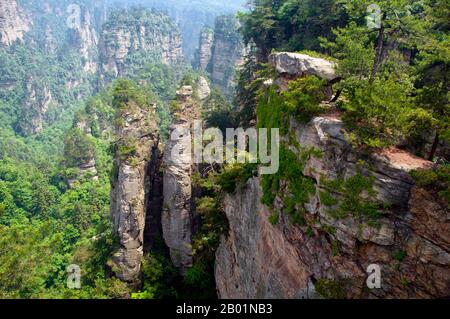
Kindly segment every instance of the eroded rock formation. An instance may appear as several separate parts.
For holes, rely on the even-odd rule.
[[[304,224],[295,224],[282,194],[291,191],[285,181],[280,181],[280,190],[271,208],[261,204],[263,193],[260,178],[251,179],[245,187],[234,195],[228,195],[225,200],[225,211],[230,224],[229,234],[224,237],[216,255],[216,283],[221,298],[313,298],[320,297],[359,298],[427,298],[445,297],[450,295],[450,259],[449,242],[450,212],[447,205],[434,192],[417,187],[409,172],[416,169],[430,168],[433,164],[399,149],[392,148],[367,155],[353,148],[344,135],[344,127],[338,111],[315,118],[305,125],[292,118],[289,124],[289,135],[282,138],[284,145],[299,156],[306,149],[316,149],[321,156],[307,156],[303,168],[303,176],[311,180],[315,188],[307,202],[293,208],[304,215]],[[373,182],[372,191],[360,195],[364,200],[373,197],[374,202],[384,204],[378,208],[382,214],[374,218],[356,214],[339,214],[340,205],[357,186],[352,184],[343,192],[339,190],[339,183],[332,184],[335,188],[330,190],[329,181],[345,181],[361,174]],[[288,73],[290,78],[313,74],[331,81],[334,77],[332,64],[295,54],[282,54],[270,57],[282,77]],[[378,265],[381,271],[381,288],[369,289],[366,283],[368,265]],[[356,204],[356,198],[348,204]]]
[[[310,75],[314,75],[320,78],[330,81],[334,80],[336,76],[335,70],[336,64],[325,59],[312,57],[305,54],[287,52],[273,53],[269,57],[269,62],[281,76],[282,75],[300,77]]]
[[[47,85],[40,82],[32,76],[29,76],[24,85],[25,99],[22,106],[22,117],[18,124],[18,128],[21,134],[28,136],[29,135],[33,135],[41,132],[44,124],[44,117],[50,106],[53,101],[52,95]]]
[[[15,41],[19,40],[23,40],[24,34],[29,31],[30,27],[25,17],[23,12],[18,5],[16,0],[0,0],[0,44],[7,46],[12,45]]]
[[[209,72],[213,84],[219,87],[225,96],[231,99],[235,85],[234,79],[236,68],[243,64],[243,60],[246,53],[246,48],[238,31],[239,26],[237,20],[232,16],[219,16],[216,20],[214,31],[206,31],[201,34],[198,62],[200,70]]]
[[[199,99],[203,101],[204,100],[209,97],[211,93],[211,89],[209,84],[206,78],[202,76],[201,76],[198,81],[198,95]]]
[[[134,102],[130,102],[119,118],[116,133],[118,139],[115,160],[114,179],[111,192],[111,216],[114,222],[115,231],[119,237],[120,248],[114,255],[112,269],[119,279],[138,287],[140,280],[140,271],[143,252],[145,223],[152,177],[149,173],[152,169],[151,165],[155,163],[158,156],[159,134],[157,128],[154,111],[145,107],[141,107]]]
[[[164,239],[166,244],[170,250],[170,254],[173,264],[183,272],[193,264],[191,241],[193,222],[192,182],[191,178],[194,169],[192,159],[192,141],[191,136],[193,121],[200,118],[200,111],[196,101],[192,97],[194,89],[190,86],[184,86],[177,92],[178,98],[178,110],[170,127],[171,136],[165,147],[163,163],[164,171],[164,204],[162,216],[162,222]]]
[[[208,66],[211,60],[212,54],[213,42],[214,38],[214,34],[213,30],[209,29],[203,29],[200,35],[198,58],[199,69],[204,72],[207,71]]]
[[[97,72],[98,64],[98,53],[97,55],[98,37],[92,19],[91,12],[83,7],[81,14],[80,24],[75,24],[69,31],[70,40],[72,45],[77,48],[78,52],[83,59],[83,69],[85,73],[90,74],[94,74]]]
[[[147,10],[137,11],[132,14],[128,14],[125,10],[114,12],[105,24],[102,31],[100,39],[99,50],[101,64],[100,77],[100,83],[105,84],[115,78],[127,75],[127,68],[134,62],[129,60],[141,59],[152,57],[155,59],[159,58],[164,64],[174,64],[182,59],[182,43],[180,31],[173,21],[168,17],[162,14]]]
[[[423,298],[443,297],[450,295],[450,282],[449,221],[450,213],[447,206],[434,195],[423,189],[416,187],[408,172],[413,169],[430,167],[430,163],[399,150],[391,150],[385,154],[375,154],[370,161],[373,165],[369,174],[375,178],[374,188],[379,201],[393,204],[387,214],[374,225],[353,216],[340,219],[333,217],[328,206],[321,203],[321,177],[355,176],[357,161],[362,158],[345,140],[342,130],[342,122],[338,117],[317,117],[307,125],[299,125],[293,122],[291,128],[301,144],[315,147],[323,152],[323,158],[311,158],[305,168],[305,175],[313,178],[316,184],[316,193],[305,207],[309,226],[301,227],[292,225],[287,215],[281,214],[279,224],[273,227],[268,218],[273,212],[261,203],[262,192],[257,178],[249,181],[244,191],[226,198],[225,204],[227,216],[230,222],[230,232],[217,252],[216,277],[220,298],[315,298],[314,282],[325,279],[338,283],[347,297],[358,298],[376,297]],[[380,265],[382,273],[382,288],[370,290],[366,288],[367,267],[372,264]],[[279,197],[275,208],[282,212],[286,206]]]

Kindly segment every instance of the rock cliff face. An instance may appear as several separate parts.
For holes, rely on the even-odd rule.
[[[242,65],[246,49],[243,43],[240,35],[238,31],[238,22],[233,16],[225,16],[217,18],[214,34],[214,42],[211,66],[211,76],[212,82],[220,87],[226,96],[230,96],[233,94],[234,84],[234,76],[236,71],[236,67]]]
[[[182,42],[180,32],[178,28],[170,18],[162,14],[147,10],[140,11],[136,9],[130,13],[124,10],[113,12],[103,28],[100,39],[99,49],[101,65],[100,76],[100,83],[107,83],[111,80],[118,77],[127,75],[127,70],[136,60],[147,61],[150,57],[154,60],[159,60],[166,64],[174,64],[178,62],[182,59]]]
[[[202,101],[209,97],[211,93],[211,89],[209,84],[206,78],[201,76],[199,79],[198,84],[198,96],[201,101]]]
[[[69,187],[73,187],[76,181],[81,177],[84,178],[82,177],[90,176],[93,181],[98,180],[98,172],[97,170],[95,158],[92,157],[84,163],[83,163],[78,166],[79,172],[76,177],[67,179],[67,185],[68,183]]]
[[[25,17],[23,11],[19,7],[16,0],[0,0],[0,44],[7,46],[9,46],[17,40],[22,40],[25,33],[29,31],[30,27]]]
[[[342,133],[342,121],[333,117],[318,117],[306,126],[293,125],[298,141],[317,148],[323,152],[323,159],[310,159],[304,172],[316,181],[316,193],[306,207],[308,227],[293,226],[285,214],[281,213],[279,225],[274,226],[269,222],[270,210],[261,203],[261,191],[258,178],[248,181],[245,191],[225,199],[226,214],[230,222],[230,234],[223,241],[217,253],[216,268],[216,277],[220,298],[315,298],[315,284],[328,280],[339,284],[345,297],[358,298],[378,297],[423,298],[443,297],[450,295],[450,254],[448,250],[450,210],[436,196],[415,186],[407,171],[413,169],[427,167],[429,163],[398,150],[373,156],[371,175],[375,177],[375,189],[378,200],[392,203],[394,208],[374,226],[351,216],[342,220],[331,216],[329,207],[321,202],[321,175],[332,178],[340,175],[354,176],[357,162],[361,157],[350,148]],[[374,263],[381,267],[382,288],[370,290],[366,287],[367,267]],[[283,212],[285,204],[279,197],[277,209]]]
[[[70,163],[75,165],[79,169],[78,173],[74,176],[68,178],[67,183],[69,187],[73,187],[75,183],[80,177],[84,178],[88,177],[95,181],[98,180],[98,176],[97,165],[95,157],[95,153],[93,149],[91,152],[84,150],[83,155],[84,155],[82,160],[78,159],[80,161],[77,163]],[[89,137],[92,137],[92,130],[87,121],[86,118],[80,118],[75,124],[74,122],[74,127]]]
[[[320,156],[308,156],[303,169],[303,175],[313,181],[314,189],[308,202],[293,209],[304,214],[305,224],[295,224],[288,212],[289,204],[278,194],[271,209],[260,203],[264,193],[259,178],[250,180],[243,191],[225,198],[225,210],[230,223],[229,235],[223,239],[216,255],[216,279],[219,296],[223,298],[313,298],[320,297],[373,298],[430,298],[450,296],[449,209],[433,192],[418,188],[409,173],[413,169],[428,168],[433,164],[403,151],[393,148],[369,155],[356,151],[346,139],[339,113],[334,113],[317,117],[305,125],[290,119],[289,135],[281,139],[292,152],[300,152],[297,148],[319,150]],[[373,183],[373,190],[360,196],[365,200],[372,196],[375,202],[384,203],[381,215],[374,219],[352,214],[340,215],[336,213],[357,186],[352,183],[342,192],[338,183],[334,183],[334,189],[330,189],[329,181],[358,180],[361,162],[367,163],[363,170]],[[281,64],[279,59],[271,59],[279,72],[299,76],[306,74],[316,74],[327,79],[333,78],[327,67],[316,67],[309,57],[293,56]],[[369,265],[378,265],[381,271],[381,288],[369,289],[366,283]],[[280,181],[281,194],[290,191],[287,183]],[[356,197],[347,204],[357,204]],[[273,220],[274,212],[277,220]]]
[[[152,177],[150,173],[154,164],[159,157],[158,153],[159,135],[153,110],[142,108],[132,102],[127,107],[126,111],[122,112],[121,123],[116,129],[116,134],[118,138],[118,148],[115,159],[115,176],[111,192],[111,216],[114,222],[115,231],[119,237],[120,248],[114,255],[112,261],[112,269],[121,280],[138,287],[140,282],[140,270],[143,253],[145,223],[149,197],[152,185]]]
[[[24,84],[25,98],[22,107],[22,117],[18,124],[19,131],[24,135],[31,135],[36,134],[42,131],[44,122],[44,117],[50,105],[53,101],[52,95],[48,87],[44,84],[38,82],[33,76],[29,76]]]
[[[221,16],[216,19],[214,31],[208,30],[204,30],[201,35],[197,60],[197,64],[200,70],[209,72],[212,83],[220,88],[224,95],[231,99],[234,88],[234,77],[236,70],[243,62],[246,50],[238,30],[239,27],[238,22],[233,16]]]
[[[199,70],[206,72],[211,59],[212,55],[213,42],[214,38],[214,34],[213,30],[209,29],[203,29],[200,35],[199,49],[198,54],[198,64]]]
[[[312,75],[331,81],[336,78],[335,71],[336,64],[321,58],[316,58],[303,54],[287,52],[273,53],[269,57],[269,62],[281,76],[291,76],[298,77]]]
[[[83,69],[86,74],[94,74],[97,72],[98,64],[98,53],[97,55],[98,38],[90,11],[84,8],[83,8],[81,13],[81,17],[80,24],[75,25],[72,29],[69,29],[69,36],[71,44],[77,49],[79,53],[83,60]]]
[[[177,92],[178,98],[178,113],[174,115],[174,119],[170,128],[171,135],[169,140],[166,145],[163,162],[164,172],[164,204],[162,216],[162,223],[164,239],[166,244],[169,248],[171,257],[173,264],[183,272],[192,265],[192,249],[191,245],[193,224],[192,175],[194,169],[191,154],[191,134],[193,121],[200,118],[200,111],[198,106],[192,96],[193,92],[192,86],[184,86]]]

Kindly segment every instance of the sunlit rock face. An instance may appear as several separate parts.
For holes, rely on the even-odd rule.
[[[276,70],[281,75],[286,75],[299,77],[301,76],[314,75],[320,78],[330,81],[336,79],[336,74],[335,70],[336,64],[321,58],[317,58],[304,54],[285,52],[271,54],[269,57],[269,62]]]
[[[333,217],[329,208],[321,202],[320,194],[323,190],[320,177],[355,176],[359,156],[344,139],[341,120],[333,117],[318,117],[306,125],[292,124],[292,130],[304,145],[313,146],[324,152],[321,159],[310,159],[305,168],[305,175],[313,178],[316,184],[316,193],[305,206],[309,227],[294,226],[283,212],[285,204],[281,198],[277,199],[276,209],[281,212],[279,223],[274,226],[268,221],[272,212],[261,203],[262,192],[259,179],[250,180],[243,191],[226,197],[225,208],[231,228],[216,254],[216,278],[219,295],[224,298],[316,298],[314,282],[325,278],[341,284],[347,297],[358,298],[384,298],[388,297],[409,298],[431,298],[448,296],[450,289],[449,219],[450,215],[448,208],[435,194],[415,186],[408,172],[414,169],[430,167],[430,163],[399,150],[390,150],[386,153],[374,154],[372,158],[373,167],[370,173],[375,179],[374,188],[378,201],[393,203],[386,215],[373,225],[353,216],[340,219]],[[367,290],[366,281],[367,277],[366,268],[372,264],[380,265],[382,273],[382,285],[380,289]]]
[[[83,71],[88,74],[96,74],[98,67],[98,37],[93,20],[92,13],[88,10],[82,7],[80,23],[75,24],[72,28],[69,29],[69,40],[74,47],[78,50],[78,52],[83,59]]]
[[[5,46],[9,46],[13,44],[16,40],[22,40],[25,33],[29,31],[30,27],[29,22],[25,16],[22,10],[18,5],[16,0],[0,0],[0,44]]]

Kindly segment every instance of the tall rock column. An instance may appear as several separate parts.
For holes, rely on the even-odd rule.
[[[115,231],[119,238],[120,248],[114,255],[112,259],[112,269],[118,278],[132,285],[138,285],[140,281],[141,260],[143,255],[144,234],[146,214],[147,200],[151,185],[150,168],[154,156],[158,156],[159,135],[155,118],[154,110],[150,106],[140,104],[142,99],[136,98],[135,88],[130,88],[130,83],[126,81],[119,83],[120,92],[114,99],[114,103],[118,109],[118,115],[116,121],[117,149],[115,157],[115,165],[111,194],[111,216],[114,222]]]
[[[234,76],[237,68],[243,64],[246,53],[246,49],[239,31],[239,22],[232,16],[222,16],[217,18],[215,25],[214,36],[214,42],[212,50],[211,67],[211,81],[220,88],[225,96],[231,98],[234,92],[235,80]]]
[[[170,129],[171,133],[171,137],[166,146],[163,160],[164,174],[164,206],[162,216],[163,235],[167,246],[169,247],[171,257],[173,264],[183,272],[192,265],[192,249],[191,244],[193,217],[192,216],[192,183],[191,179],[193,168],[191,157],[191,138],[190,134],[194,120],[200,118],[200,113],[195,101],[192,96],[193,90],[191,86],[184,86],[177,92],[178,98],[177,105],[178,109]]]
[[[45,83],[36,79],[33,75],[29,75],[25,81],[24,86],[25,98],[22,105],[22,115],[18,122],[17,128],[23,136],[28,136],[37,134],[43,131],[44,123],[44,118],[50,106],[54,101],[50,90]]]
[[[211,60],[212,54],[212,50],[214,38],[214,31],[208,28],[203,30],[202,31],[200,35],[199,47],[198,56],[199,69],[202,71],[207,71],[208,66]]]

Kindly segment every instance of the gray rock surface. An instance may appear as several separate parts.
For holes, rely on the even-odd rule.
[[[208,66],[211,60],[212,54],[213,42],[214,38],[214,34],[213,30],[209,29],[205,29],[201,31],[199,43],[198,63],[199,69],[204,72],[207,71]]]
[[[44,121],[44,117],[50,106],[54,102],[51,91],[45,83],[42,83],[37,79],[30,75],[25,82],[25,98],[22,104],[22,117],[19,122],[19,128],[22,134],[26,136],[37,134],[43,130]]]
[[[193,222],[192,183],[191,178],[194,167],[191,155],[191,133],[193,121],[200,118],[199,107],[192,97],[193,89],[191,86],[184,86],[177,92],[179,112],[174,115],[174,119],[170,128],[170,138],[166,144],[163,161],[164,175],[164,203],[162,217],[163,236],[166,244],[169,248],[172,262],[182,273],[192,265],[192,232]]]
[[[203,101],[204,100],[209,97],[211,93],[211,89],[208,82],[205,77],[201,76],[199,79],[198,84],[198,95],[199,99]]]
[[[109,82],[115,78],[126,75],[127,69],[126,58],[132,54],[135,53],[159,56],[162,63],[173,65],[178,62],[183,58],[181,34],[176,25],[167,16],[167,20],[172,24],[164,29],[154,24],[143,22],[130,29],[126,23],[117,25],[113,22],[105,26],[101,33],[99,42],[100,68],[100,83],[104,84]],[[135,20],[129,22],[135,24]]]
[[[143,255],[144,235],[147,202],[150,184],[150,178],[147,174],[149,170],[149,166],[154,156],[158,156],[156,151],[159,143],[159,135],[156,124],[155,114],[147,109],[142,109],[135,105],[123,115],[124,121],[123,125],[116,127],[116,134],[120,143],[134,144],[135,150],[132,155],[121,154],[120,147],[115,159],[115,169],[116,173],[111,192],[111,216],[114,223],[115,231],[119,237],[120,248],[112,257],[112,268],[118,278],[138,288],[140,281],[141,260]]]
[[[246,52],[246,48],[238,31],[239,25],[237,21],[234,17],[225,16],[217,19],[214,34],[214,43],[212,51],[211,66],[211,77],[212,83],[220,87],[223,94],[228,97],[232,96],[235,84],[235,77],[236,69],[243,64]]]
[[[96,74],[98,67],[98,37],[90,11],[83,8],[81,14],[81,19],[80,24],[75,25],[74,28],[69,29],[69,35],[71,40],[71,44],[77,49],[79,53],[83,58],[83,69],[86,74]]]
[[[269,62],[276,70],[279,74],[300,77],[310,75],[316,75],[316,76],[330,81],[336,78],[335,68],[336,64],[321,58],[317,58],[304,54],[285,52],[278,53],[274,53],[269,56]]]

